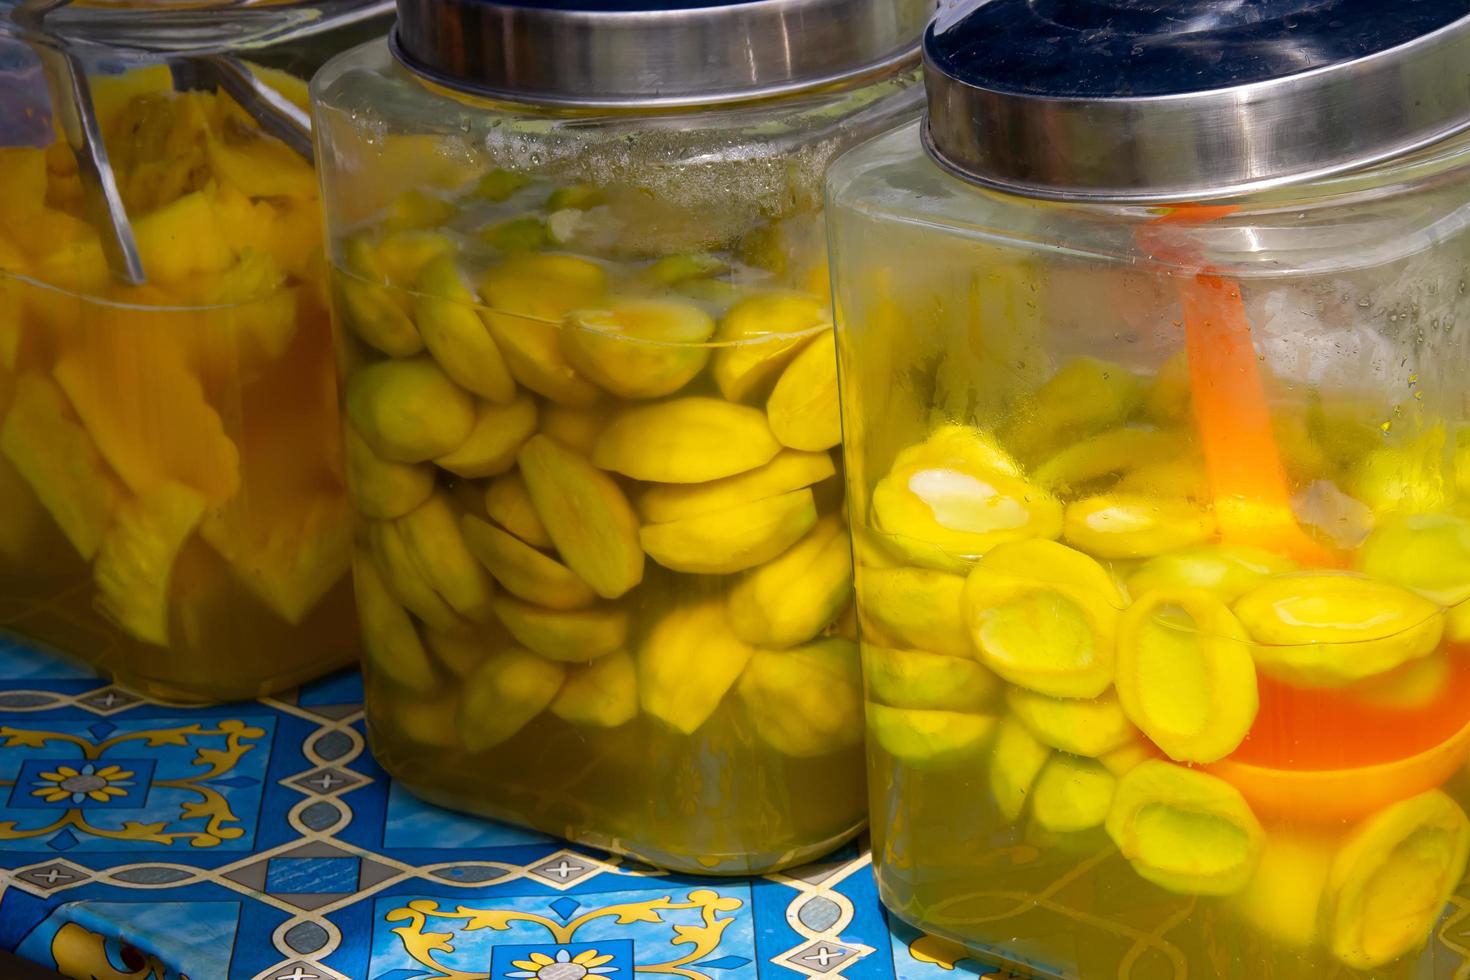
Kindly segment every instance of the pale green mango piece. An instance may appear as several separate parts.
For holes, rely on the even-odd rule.
[[[1000,721],[990,759],[989,784],[992,795],[1002,816],[1008,821],[1017,821],[1025,809],[1037,777],[1054,753],[1039,741],[1024,724],[1011,716]]]
[[[412,359],[380,361],[357,370],[347,379],[345,403],[347,417],[378,456],[394,462],[417,463],[443,456],[460,446],[471,435],[476,417],[474,398],[453,383],[431,359],[421,357]]]
[[[549,549],[554,547],[554,543],[537,513],[524,480],[517,471],[501,475],[491,480],[485,490],[484,504],[487,515],[519,539],[536,548]]]
[[[391,520],[407,514],[425,502],[434,492],[435,480],[433,466],[396,462],[380,458],[350,424],[346,428],[344,441],[347,486],[354,509],[361,515],[380,520]]]
[[[965,580],[959,576],[927,569],[901,567],[880,569],[864,567],[856,578],[858,609],[864,637],[876,642],[889,638],[885,645],[910,647],[967,659],[973,656],[973,648],[963,617],[962,597]]]
[[[413,321],[386,285],[388,276],[373,244],[360,236],[346,240],[344,247],[345,272],[335,277],[343,321],[358,338],[378,351],[396,358],[410,357],[423,350],[423,342]]]
[[[475,296],[462,280],[454,257],[443,255],[431,261],[419,272],[413,304],[414,318],[425,345],[447,375],[463,388],[493,403],[508,403],[516,396],[516,386],[503,356],[475,307]]]
[[[573,369],[562,353],[560,339],[562,319],[574,309],[595,306],[606,292],[606,272],[596,263],[575,256],[547,253],[516,256],[487,271],[478,289],[488,309],[481,316],[505,359],[513,378],[525,387],[560,404],[583,407],[595,404],[602,397],[597,387]]]
[[[397,521],[369,522],[366,533],[370,553],[383,579],[393,597],[416,617],[433,628],[448,633],[463,633],[467,627],[466,621],[436,592],[419,566],[417,558],[407,545]]]
[[[482,400],[478,405],[475,424],[469,435],[455,450],[434,460],[436,465],[459,476],[472,479],[500,475],[514,467],[519,449],[536,430],[537,411],[534,399],[524,394],[504,405]]]
[[[436,494],[418,508],[396,522],[404,543],[422,579],[458,614],[473,622],[482,623],[490,619],[493,582],[466,546],[457,517],[447,495]]]
[[[564,685],[551,706],[552,713],[570,724],[602,728],[613,728],[627,723],[637,716],[638,708],[637,673],[633,657],[628,651],[619,650],[584,666],[570,668]]]
[[[590,605],[596,601],[597,595],[582,579],[565,566],[531,547],[510,534],[472,515],[461,517],[461,527],[466,544],[471,552],[507,592],[528,602],[554,609],[576,609]]]
[[[865,644],[862,649],[864,669],[870,697],[894,707],[972,712],[979,712],[996,702],[1004,685],[992,672],[970,658]]]
[[[1041,742],[1072,755],[1097,758],[1129,742],[1134,736],[1134,732],[1115,694],[1110,691],[1096,698],[1055,698],[1022,688],[1012,687],[1006,691],[1006,701],[1012,712]]]
[[[1033,821],[1044,830],[1057,833],[1073,833],[1101,826],[1108,815],[1116,787],[1116,778],[1099,762],[1058,753],[1049,760],[1037,778],[1031,796]]]
[[[882,749],[903,765],[922,771],[938,771],[976,764],[983,758],[986,745],[996,726],[997,719],[992,715],[965,714],[954,712],[897,708],[868,702],[867,707],[868,732]]]
[[[555,661],[567,663],[586,663],[623,648],[626,644],[629,630],[627,613],[618,607],[607,605],[571,610],[545,608],[505,596],[497,596],[493,601],[494,610],[501,622],[518,642],[539,655]]]
[[[637,652],[639,699],[643,711],[683,734],[692,734],[704,724],[745,669],[755,650],[729,630],[722,601],[711,599],[671,609],[653,625]]]
[[[784,755],[805,759],[820,756],[861,745],[863,733],[863,706],[857,646],[846,639],[828,638],[786,651],[756,650],[737,684],[737,693],[761,740]]]
[[[485,751],[511,738],[552,703],[564,680],[566,668],[519,647],[507,647],[492,653],[464,682],[464,691],[458,715],[458,725],[464,748],[471,752]]]
[[[369,556],[358,550],[353,559],[353,582],[362,631],[363,652],[370,671],[376,670],[401,687],[425,695],[437,688],[437,676],[415,628],[406,611],[392,596]]]

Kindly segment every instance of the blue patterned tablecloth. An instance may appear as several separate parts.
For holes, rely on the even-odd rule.
[[[758,977],[867,980],[953,979],[962,950],[886,923],[865,855],[853,846],[811,866],[754,879],[705,879],[669,874],[614,856],[426,805],[392,784],[366,751],[358,675],[337,674],[282,697],[194,710],[156,704],[74,668],[0,640],[0,947],[77,978],[152,980],[629,980],[653,974],[696,980],[754,980]],[[998,976],[977,964],[959,962],[958,971]]]

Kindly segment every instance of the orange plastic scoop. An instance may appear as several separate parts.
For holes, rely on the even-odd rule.
[[[1139,231],[1139,241],[1150,253],[1198,270],[1174,276],[1183,311],[1190,384],[1194,413],[1222,538],[1226,544],[1252,546],[1283,554],[1309,565],[1335,565],[1333,553],[1303,533],[1293,514],[1289,484],[1271,424],[1270,413],[1240,290],[1236,283],[1214,274],[1188,249],[1153,232],[1159,225],[1200,224],[1234,212],[1235,206],[1191,206],[1172,210]]]

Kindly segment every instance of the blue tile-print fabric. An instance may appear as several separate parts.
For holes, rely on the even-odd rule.
[[[71,666],[0,638],[0,947],[71,977],[113,980],[635,980],[673,974],[688,980],[934,980],[1010,976],[961,958],[963,952],[888,922],[877,900],[867,855],[852,845],[809,867],[749,880],[673,875],[538,834],[437,809],[394,786],[366,751],[358,676],[341,673],[277,698],[197,709],[155,704]]]

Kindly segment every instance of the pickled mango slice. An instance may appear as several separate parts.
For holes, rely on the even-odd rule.
[[[1078,357],[1067,363],[1036,391],[1029,405],[1013,421],[1005,435],[1007,443],[1029,458],[1040,455],[1064,441],[1073,440],[1122,422],[1140,405],[1145,393],[1142,381],[1122,366],[1090,357]]]
[[[843,522],[835,514],[819,520],[806,536],[772,560],[746,573],[730,590],[727,613],[732,628],[743,639],[756,646],[780,649],[810,640],[830,623],[848,600],[852,591],[851,545]]]
[[[1148,389],[1143,406],[1148,415],[1161,422],[1172,422],[1183,421],[1188,418],[1191,407],[1189,364],[1186,351],[1180,350],[1162,364]]]
[[[535,431],[537,422],[537,409],[534,399],[523,393],[505,405],[482,400],[477,407],[476,420],[470,433],[458,447],[448,454],[435,458],[436,465],[459,476],[474,479],[503,474],[515,466],[519,450]]]
[[[1184,435],[1177,431],[1137,427],[1110,430],[1069,445],[1050,456],[1033,471],[1032,478],[1037,484],[1052,489],[1073,489],[1113,474],[1122,474],[1175,458],[1183,454],[1188,444]]]
[[[817,484],[834,476],[836,469],[829,454],[822,452],[803,452],[783,449],[769,463],[747,472],[706,483],[684,484],[657,484],[647,487],[635,502],[640,516],[649,523],[664,523],[723,510],[747,502],[777,496]]]
[[[531,177],[525,174],[496,167],[479,178],[472,193],[475,197],[494,202],[504,202],[531,182]]]
[[[495,621],[489,624],[477,624],[473,631],[453,634],[426,627],[422,630],[423,640],[433,657],[450,676],[461,679],[473,672],[493,650],[515,645],[513,637]]]
[[[397,301],[387,285],[388,277],[372,243],[361,237],[347,239],[344,245],[345,273],[336,277],[335,283],[345,324],[361,341],[391,357],[410,357],[420,352],[425,345],[417,327],[405,309]]]
[[[1096,758],[1124,745],[1133,737],[1133,730],[1116,696],[1111,691],[1095,698],[1054,698],[1021,688],[1013,687],[1006,690],[1006,702],[1014,717],[1021,721],[1042,743],[1073,755]]]
[[[537,514],[565,564],[603,598],[616,598],[643,581],[644,555],[639,539],[637,520],[630,503],[614,481],[582,457],[547,437],[539,434],[526,441],[518,455],[519,467]]]
[[[817,510],[811,490],[805,489],[778,496],[754,501],[712,513],[661,524],[644,525],[639,531],[639,540],[644,551],[659,564],[672,570],[700,574],[730,574],[752,568],[775,559],[802,538],[817,522]]]
[[[394,462],[418,463],[444,456],[462,445],[475,429],[477,416],[474,398],[454,384],[430,358],[382,361],[361,368],[346,379],[345,414],[376,454]]]
[[[609,420],[607,411],[595,408],[578,408],[552,403],[543,406],[540,415],[542,433],[585,456],[590,456],[598,438]]]
[[[1060,582],[1050,583],[978,566],[966,580],[963,592],[963,616],[980,661],[1004,679],[1039,693],[1064,698],[1094,698],[1102,694],[1112,682],[1118,611],[1092,591]]]
[[[484,751],[508,740],[550,705],[561,687],[566,673],[566,668],[519,647],[508,647],[491,653],[481,666],[464,681],[464,691],[457,718],[459,729],[465,749],[472,752]]]
[[[487,245],[501,252],[511,254],[538,250],[551,244],[554,238],[548,227],[548,222],[530,215],[523,215],[497,223],[478,232],[477,237]]]
[[[731,632],[725,620],[724,604],[716,598],[671,609],[654,624],[637,651],[639,702],[644,712],[685,735],[700,729],[746,668],[755,651]]]
[[[435,482],[432,466],[394,462],[380,458],[350,424],[345,431],[345,451],[347,484],[352,504],[357,512],[371,518],[389,520],[403,516],[421,505],[433,493]]]
[[[613,728],[624,724],[636,717],[638,710],[637,674],[633,657],[628,651],[619,650],[582,667],[570,669],[564,685],[551,705],[551,712],[569,724],[592,727]]]
[[[983,756],[986,743],[997,725],[993,715],[963,714],[958,712],[899,708],[868,702],[866,709],[868,732],[882,749],[903,765],[922,771],[939,771],[973,764]]]
[[[1062,507],[1058,499],[1024,481],[1016,465],[991,438],[977,430],[949,425],[935,432],[929,439],[898,454],[892,469],[875,486],[872,499],[874,529],[892,536],[888,546],[908,553],[915,562],[954,571],[965,571],[973,560],[998,544],[1031,537],[1055,538],[1061,530]]]
[[[1363,543],[1358,557],[1361,570],[1368,575],[1409,589],[1440,605],[1453,606],[1470,597],[1470,519],[1445,513],[1416,515],[1395,515],[1382,522]]]
[[[1119,699],[1129,720],[1175,761],[1209,763],[1232,753],[1253,725],[1258,707],[1256,674],[1248,633],[1223,602],[1203,589],[1172,588],[1149,591],[1125,612],[1120,622],[1115,681]]]
[[[1297,567],[1289,558],[1255,548],[1207,545],[1188,548],[1149,559],[1127,579],[1128,590],[1136,599],[1158,589],[1197,589],[1207,591],[1224,603],[1231,603],[1269,576],[1292,571]]]
[[[1248,885],[1230,899],[1230,907],[1248,924],[1273,940],[1295,949],[1307,950],[1321,939],[1321,917],[1323,892],[1333,853],[1332,842],[1305,836],[1294,836],[1274,827],[1264,841],[1258,865]]]
[[[416,284],[418,293],[413,300],[413,315],[423,342],[446,374],[461,387],[494,403],[508,403],[515,397],[516,387],[500,351],[474,306],[475,297],[463,282],[454,257],[443,255],[431,261],[419,272]]]
[[[1403,513],[1424,513],[1444,509],[1450,498],[1446,478],[1446,434],[1443,425],[1433,427],[1402,445],[1375,448],[1363,455],[1350,475],[1345,487],[1351,495],[1366,504],[1377,514],[1395,511]]]
[[[782,449],[759,410],[711,398],[688,397],[652,404],[627,407],[618,412],[600,435],[591,458],[600,467],[637,479],[663,483],[704,483],[752,470],[770,462]]]
[[[713,255],[706,253],[680,253],[659,258],[646,267],[640,277],[655,286],[672,286],[693,279],[702,279],[723,274],[729,269],[728,263]]]
[[[1144,464],[1123,474],[1112,489],[1116,492],[1163,498],[1179,498],[1208,504],[1212,497],[1209,480],[1202,461],[1194,458],[1182,458]]]
[[[964,579],[955,575],[927,569],[899,567],[883,569],[864,568],[856,579],[859,613],[864,624],[863,635],[867,638],[872,631],[905,646],[956,657],[969,658],[973,656],[971,641],[963,617]]]
[[[386,227],[400,229],[407,228],[411,229],[435,227],[449,220],[455,213],[455,204],[421,190],[413,189],[399,194],[389,206],[384,221]]]
[[[704,368],[711,352],[704,345],[715,331],[715,321],[698,306],[683,300],[615,298],[599,309],[576,311],[569,315],[561,337],[562,350],[574,368],[609,392],[624,398],[653,398],[671,394],[682,388]]]
[[[1234,605],[1235,614],[1257,644],[1252,651],[1257,666],[1275,676],[1304,685],[1335,687],[1382,673],[1434,651],[1442,635],[1444,618],[1437,605],[1403,588],[1349,573],[1305,572],[1271,577],[1241,597]]]
[[[415,284],[424,268],[436,260],[450,255],[456,250],[454,245],[443,233],[419,231],[394,231],[382,236],[376,243],[375,254],[383,281],[400,288],[393,293],[394,302],[406,310],[411,309],[413,300],[408,291],[409,284]]]
[[[1464,873],[1470,846],[1470,820],[1452,798],[1439,790],[1433,790],[1394,804],[1361,822],[1335,856],[1328,874],[1326,908],[1330,949],[1339,961],[1354,969],[1373,969],[1424,945]]]
[[[406,689],[420,693],[430,693],[437,685],[437,677],[426,651],[406,611],[392,596],[367,553],[359,551],[353,558],[353,576],[355,595],[361,621],[364,652],[371,667]]]
[[[558,403],[585,407],[598,401],[599,389],[569,365],[560,347],[561,321],[571,310],[595,306],[606,291],[606,272],[596,263],[572,256],[543,253],[514,257],[489,271],[479,285],[480,296],[491,309],[483,313],[483,319],[500,349],[514,378],[522,385]]]
[[[764,292],[744,299],[727,311],[719,325],[714,341],[723,345],[715,354],[712,375],[722,395],[730,401],[739,402],[758,395],[779,376],[813,331],[829,325],[831,321],[827,304],[815,295],[798,292]]]
[[[44,376],[23,374],[16,382],[12,404],[0,430],[0,451],[8,458],[82,558],[91,560],[96,554],[123,495],[123,489],[97,451],[86,431],[72,418],[61,390]],[[7,501],[7,510],[16,505]]]
[[[735,688],[742,704],[752,720],[759,739],[779,752],[795,758],[813,758],[861,745],[863,734],[863,707],[857,645],[841,638],[826,638],[786,651],[756,650]]]
[[[1118,493],[1100,495],[1072,503],[1066,508],[1062,535],[1068,543],[1099,558],[1137,558],[1150,557],[1199,543],[1211,537],[1216,529],[1212,515],[1201,507],[1189,502]]]
[[[461,532],[460,524],[447,496],[437,493],[418,508],[397,521],[402,537],[425,581],[458,613],[473,622],[486,622],[490,616],[490,601],[494,591],[492,581],[470,551]]]
[[[983,568],[1071,586],[1091,593],[1108,604],[1120,609],[1126,604],[1123,595],[1111,574],[1092,557],[1058,542],[1046,539],[1029,539],[999,545],[985,554],[977,564]]]
[[[161,483],[139,496],[122,502],[116,509],[113,524],[102,539],[93,567],[93,577],[97,592],[95,606],[122,629],[139,640],[161,646],[168,645],[169,599],[173,567],[180,551],[204,515],[207,500],[199,491],[178,483]]]
[[[541,549],[550,549],[555,545],[536,512],[529,491],[520,473],[508,473],[491,480],[485,490],[484,505],[489,517],[518,538],[533,547]]]
[[[403,736],[416,743],[441,749],[460,750],[462,742],[457,723],[458,692],[454,691],[427,698],[410,697],[397,692],[384,695],[379,699],[370,688],[367,696],[369,705],[375,716],[381,711],[392,719],[392,723]]]
[[[518,642],[538,654],[552,660],[568,663],[586,663],[625,647],[629,627],[627,612],[610,604],[572,610],[546,608],[504,596],[498,596],[492,601],[496,616]]]
[[[1039,741],[1024,724],[1011,716],[1000,721],[990,759],[989,786],[998,809],[1005,820],[1013,822],[1019,819],[1025,808],[1037,778],[1054,753]]]
[[[507,592],[529,602],[553,609],[575,609],[590,605],[597,599],[596,594],[570,569],[521,541],[512,535],[472,515],[466,515],[460,520],[465,541],[470,550]]]
[[[367,529],[367,539],[371,554],[385,583],[394,597],[415,616],[435,629],[449,633],[464,632],[466,622],[435,590],[419,565],[418,558],[407,544],[398,521],[371,523]]]
[[[1059,833],[1079,832],[1100,826],[1104,823],[1111,806],[1117,782],[1113,774],[1097,761],[1058,754],[1051,757],[1037,778],[1031,793],[1032,817],[1036,824],[1044,830]]]
[[[162,482],[175,482],[198,489],[214,505],[228,500],[240,487],[239,452],[226,433],[218,412],[209,404],[201,384],[185,363],[180,347],[159,324],[159,329],[128,331],[95,330],[58,360],[53,373],[101,454],[132,491],[142,493]]]
[[[978,712],[998,699],[1003,684],[992,672],[971,659],[926,652],[864,644],[862,651],[864,673],[871,698],[893,707]]]
[[[835,346],[827,334],[812,339],[787,365],[766,403],[766,413],[772,432],[783,446],[797,450],[816,451],[829,449],[841,443],[841,423],[838,399],[838,384]]]
[[[1259,860],[1264,838],[1262,827],[1239,792],[1227,782],[1203,772],[1160,761],[1145,761],[1119,779],[1105,826],[1108,834],[1138,875],[1171,893],[1225,896],[1239,891],[1247,885]]]

